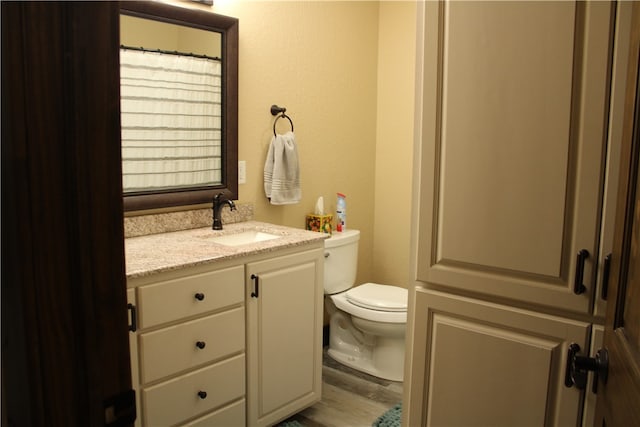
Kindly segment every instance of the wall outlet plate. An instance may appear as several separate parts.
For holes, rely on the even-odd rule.
[[[241,160],[239,161],[238,162],[238,184],[245,184],[246,182],[246,161],[242,160]]]

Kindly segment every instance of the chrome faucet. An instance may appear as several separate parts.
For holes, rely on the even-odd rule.
[[[236,210],[236,207],[233,201],[224,197],[224,194],[221,192],[216,195],[213,199],[213,221],[212,230],[222,230],[223,228],[221,217],[221,213],[222,209],[225,205],[229,205],[231,211]]]

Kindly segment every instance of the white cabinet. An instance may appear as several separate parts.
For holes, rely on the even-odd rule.
[[[597,250],[603,156],[606,132],[611,8],[608,2],[426,2],[424,62],[420,203],[417,280],[473,292],[584,313],[590,312],[593,293],[594,263]],[[578,295],[574,292],[578,253],[584,249],[590,254],[581,270],[587,290]]]
[[[412,376],[426,379],[423,389],[412,389],[410,405],[410,425],[447,426],[465,426],[484,425],[507,426],[575,425],[581,402],[580,393],[573,388],[565,388],[565,359],[569,343],[578,343],[583,349],[589,338],[590,324],[583,322],[440,292],[420,289],[415,294],[415,322],[426,329],[426,333],[417,335],[413,343],[413,355]]]
[[[244,299],[244,265],[237,265],[220,269],[189,268],[131,281],[129,292],[136,290],[138,326],[136,336],[137,358],[132,354],[132,371],[135,376],[133,382],[139,397],[138,420],[142,426],[196,424],[202,420],[220,419],[230,426],[245,426],[245,322]]]
[[[317,249],[300,253],[247,264],[246,272],[247,290],[247,302],[248,426],[269,426],[320,400],[321,391],[323,291],[323,249]]]
[[[131,334],[132,381],[138,398],[138,426],[178,425],[183,426],[223,426],[269,425],[286,418],[321,399],[323,287],[323,248],[322,241],[298,248],[283,250],[131,279],[128,284],[128,301],[136,307],[138,330]]]
[[[408,347],[404,422],[408,425],[575,425],[581,422],[585,392],[564,386],[567,347],[572,341],[588,354],[592,324],[598,322],[604,306],[599,294],[606,245],[611,239],[610,200],[615,198],[620,121],[619,109],[623,91],[629,5],[606,2],[426,2],[419,5],[422,22],[421,101],[416,116],[418,122],[412,250],[416,285],[410,294]],[[465,402],[465,411],[450,410],[451,402]],[[466,390],[458,383],[465,378],[471,379]],[[589,253],[582,261],[577,254]]]

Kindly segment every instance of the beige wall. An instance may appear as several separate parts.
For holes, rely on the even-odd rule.
[[[409,254],[411,159],[413,124],[413,99],[415,44],[415,2],[378,1],[256,1],[216,0],[211,8],[181,1],[182,6],[198,7],[238,18],[240,23],[239,90],[239,159],[246,161],[248,183],[239,185],[239,201],[255,203],[255,219],[295,227],[304,227],[304,216],[313,210],[317,197],[324,196],[326,211],[335,211],[335,192],[347,194],[347,227],[361,230],[358,282],[373,281],[406,286]],[[284,105],[293,121],[301,160],[302,202],[296,205],[271,206],[264,195],[262,174],[265,156],[272,136],[273,118],[268,110],[272,104]]]
[[[382,1],[380,5],[379,17],[377,136],[375,170],[375,189],[373,246],[372,251],[373,267],[372,274],[375,281],[404,287],[408,287],[409,278],[411,191],[413,147],[416,29],[416,2],[404,2]]]
[[[120,19],[120,44],[135,47],[144,47],[150,49],[172,50],[216,57],[221,57],[221,37],[218,33],[177,25],[124,15]]]

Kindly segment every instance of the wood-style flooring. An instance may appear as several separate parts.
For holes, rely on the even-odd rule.
[[[321,401],[283,422],[296,420],[305,427],[361,427],[370,426],[377,418],[402,400],[402,383],[385,380],[362,373],[340,364],[329,357],[325,349],[323,361],[323,384]]]

